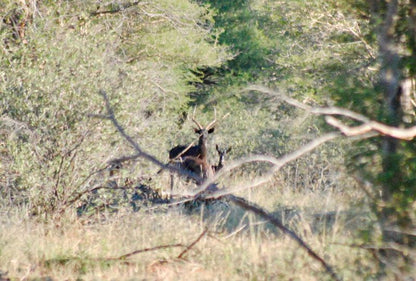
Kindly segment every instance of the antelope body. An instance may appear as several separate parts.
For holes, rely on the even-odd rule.
[[[210,134],[214,132],[215,128],[204,128],[201,126],[202,127],[198,129],[194,128],[195,133],[199,134],[199,141],[198,145],[193,146],[189,147],[190,146],[179,145],[173,148],[169,151],[169,158],[170,160],[174,160],[178,158],[183,158],[191,156],[192,157],[197,157],[201,159],[205,156],[204,153],[206,154],[207,152],[206,143],[208,136],[208,134]],[[193,118],[194,122],[197,122],[194,120]]]
[[[199,178],[196,180],[197,184],[200,184],[206,179],[213,176],[214,173],[212,167],[208,162],[207,155],[208,157],[207,141],[209,134],[214,133],[215,127],[216,119],[204,127],[192,117],[192,121],[197,125],[197,128],[194,128],[194,132],[199,135],[198,145],[192,146],[187,146],[179,145],[173,148],[169,152],[169,156],[170,162],[175,162],[175,160],[179,160],[180,166],[184,169],[191,172]],[[171,191],[173,188],[173,177],[171,180]]]

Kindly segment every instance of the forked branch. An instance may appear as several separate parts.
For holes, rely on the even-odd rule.
[[[196,179],[200,179],[193,174],[183,169],[173,166],[168,166],[166,165],[155,157],[144,151],[140,147],[133,139],[132,137],[127,134],[122,126],[118,122],[115,116],[109,101],[107,95],[104,90],[100,90],[99,93],[103,98],[104,100],[107,113],[106,115],[99,115],[99,118],[104,118],[110,120],[114,126],[120,134],[134,149],[136,153],[133,157],[140,157],[149,161],[163,169],[166,169],[180,174],[186,176]]]
[[[334,272],[330,266],[319,256],[301,239],[292,231],[287,228],[277,219],[260,208],[241,198],[229,194],[229,198],[236,204],[247,210],[263,217],[287,234],[298,243],[301,247],[307,251],[310,256],[320,262],[334,280],[341,280]],[[294,160],[322,144],[339,136],[339,134],[334,133],[330,133],[312,142],[300,149],[279,159],[272,157],[260,156],[255,159],[272,163],[274,167],[269,171],[269,176],[273,175],[278,170],[287,163]],[[118,132],[129,142],[136,151],[138,156],[148,160],[164,169],[165,165],[151,155],[141,150],[139,146],[125,131],[118,123],[115,117],[105,92],[101,90],[100,93],[104,99],[106,105],[107,113],[106,118],[112,121],[113,125],[117,128]],[[201,186],[198,192],[189,198],[189,201],[194,200],[200,196],[202,192],[206,190],[211,184],[220,174],[231,169],[227,167],[226,169],[222,169],[214,178],[208,178]],[[204,230],[193,243],[192,243],[177,257],[180,258],[200,240],[208,231]],[[253,158],[245,161],[237,162],[229,166],[235,167],[244,163],[252,162]],[[211,197],[218,197],[218,190],[211,195]],[[126,255],[132,255],[143,251],[139,250]],[[216,122],[211,122],[211,126]],[[269,180],[270,176],[265,178]],[[176,247],[181,245],[172,245]],[[120,257],[127,257],[125,255]]]
[[[216,192],[206,196],[206,198],[218,198],[218,197],[234,193],[234,192],[249,188],[252,188],[268,182],[273,178],[274,174],[280,170],[286,164],[299,158],[325,143],[333,140],[342,135],[336,132],[326,134],[318,138],[313,140],[300,148],[279,158],[271,156],[259,155],[254,155],[230,162],[211,178],[206,180],[191,196],[199,196],[213,183],[226,173],[237,168],[249,163],[260,162],[270,163],[272,166],[269,171],[258,179],[249,183],[247,186],[239,186],[234,188],[230,187],[221,189]]]
[[[360,136],[369,133],[374,133],[398,139],[407,140],[413,140],[416,136],[416,126],[405,128],[394,127],[375,121],[371,120],[367,117],[358,113],[346,109],[335,107],[313,107],[300,102],[281,93],[261,86],[253,86],[247,89],[249,90],[253,90],[265,93],[275,97],[295,107],[299,108],[316,115],[325,115],[328,124],[340,130],[345,136]],[[333,116],[343,116],[362,123],[361,125],[354,127],[347,126]]]
[[[326,116],[326,122],[336,128],[340,130],[344,135],[349,136],[354,136],[363,135],[370,132],[376,132],[379,134],[389,136],[397,139],[408,140],[413,140],[416,136],[416,126],[408,128],[400,128],[388,126],[384,124],[374,121],[367,122],[355,127],[351,127],[344,124],[339,120],[334,117],[330,116]]]

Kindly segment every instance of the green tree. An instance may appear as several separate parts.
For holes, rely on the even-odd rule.
[[[380,78],[377,88],[384,99],[384,117],[387,123],[397,127],[405,125],[403,121],[403,113],[400,101],[403,94],[402,81],[416,75],[414,64],[416,53],[416,47],[413,43],[415,38],[414,27],[416,1],[409,4],[396,1],[372,1],[371,14],[377,24],[377,31],[379,46],[379,53],[381,65],[380,70]],[[380,217],[383,227],[383,239],[387,241],[396,241],[413,246],[414,242],[412,238],[405,234],[392,234],[391,227],[397,225],[405,232],[414,227],[416,222],[412,220],[415,214],[414,206],[416,190],[416,164],[414,156],[416,152],[415,142],[406,142],[386,137],[381,140],[382,166],[382,172],[378,177],[382,192],[381,200],[384,206],[379,211]]]
[[[268,73],[267,69],[271,64],[269,59],[274,50],[272,46],[273,42],[268,34],[265,33],[265,29],[271,21],[268,14],[264,13],[255,6],[256,1],[249,0],[221,1],[212,0],[200,1],[206,4],[215,12],[214,18],[215,22],[214,26],[219,33],[218,39],[218,43],[229,47],[234,55],[234,57],[216,71],[222,75],[226,74],[231,76],[227,83],[236,83],[238,80],[244,83],[256,81],[260,77],[266,76],[264,72]]]
[[[119,1],[106,5],[93,1],[3,1],[0,7],[1,20],[0,27],[0,75],[2,82],[0,86],[2,162],[1,190],[6,196],[11,189],[13,203],[26,202],[37,212],[57,211],[73,198],[74,194],[100,182],[100,177],[94,173],[107,165],[106,161],[127,152],[128,148],[104,121],[87,117],[90,114],[99,113],[103,106],[97,91],[104,89],[109,93],[119,119],[129,128],[135,128],[134,136],[141,139],[141,144],[160,157],[172,136],[161,137],[167,132],[177,130],[176,118],[188,106],[189,94],[194,88],[191,83],[199,78],[191,71],[201,67],[219,67],[228,57],[225,48],[214,45],[211,32],[213,19],[209,10],[187,0],[146,2],[134,1]],[[157,146],[153,143],[156,138],[161,140]],[[143,164],[141,171],[149,168]],[[23,195],[19,202],[17,194]]]
[[[355,99],[348,99],[348,92],[342,92],[338,100],[338,104],[345,107],[354,104],[352,108],[370,117],[395,127],[405,127],[415,120],[413,116],[406,116],[406,99],[409,92],[405,93],[404,83],[415,79],[415,67],[416,50],[415,39],[416,1],[379,1],[375,0],[370,2],[356,1],[348,3],[337,2],[337,5],[345,5],[355,13],[368,19],[371,29],[366,37],[369,43],[378,47],[376,59],[372,63],[377,71],[367,89],[359,89],[355,86],[349,89],[362,94],[362,100],[361,104]],[[380,224],[382,246],[379,252],[387,258],[387,264],[381,263],[386,272],[390,271],[389,264],[406,270],[406,266],[413,263],[402,251],[383,246],[390,243],[397,243],[402,246],[415,248],[415,241],[413,233],[416,223],[415,217],[416,183],[416,150],[415,141],[407,141],[386,137],[379,137],[359,142],[356,147],[357,157],[350,159],[354,167],[370,181],[375,195],[372,205]],[[412,105],[409,112],[415,112]],[[349,88],[340,83],[341,88]]]

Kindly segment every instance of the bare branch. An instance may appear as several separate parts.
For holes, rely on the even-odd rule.
[[[179,158],[191,148],[195,143],[195,141],[192,142],[175,157],[174,158],[169,161],[172,162],[177,159]]]
[[[306,250],[309,256],[321,263],[327,272],[333,279],[338,281],[341,280],[336,274],[328,263],[310,248],[297,234],[289,229],[283,225],[281,221],[265,211],[261,208],[249,202],[242,198],[230,194],[227,198],[228,198],[233,202],[244,209],[252,212],[267,220],[286,234],[292,239],[296,241],[300,247]]]
[[[171,248],[176,247],[186,247],[182,244],[172,244],[170,245],[162,245],[149,248],[146,248],[134,251],[123,255],[118,257],[112,258],[108,258],[105,260],[122,260],[134,255],[145,252],[153,251],[161,249]]]
[[[276,158],[271,156],[257,155],[250,156],[236,161],[230,162],[211,178],[208,178],[191,196],[197,196],[201,194],[213,183],[224,174],[245,164],[256,162],[266,162],[272,164],[273,166],[268,172],[256,181],[252,182],[246,186],[234,188],[224,188],[206,196],[206,198],[217,198],[234,192],[240,190],[255,187],[270,181],[275,173],[282,167],[288,163],[295,160],[300,157],[318,147],[324,143],[335,139],[341,135],[338,133],[329,133],[310,142],[299,149],[280,158]]]
[[[341,131],[345,136],[356,136],[366,134],[372,132],[376,132],[379,134],[392,137],[397,139],[408,140],[413,140],[416,136],[416,126],[408,128],[400,128],[389,126],[379,122],[371,120],[365,116],[346,109],[335,107],[314,107],[304,104],[281,93],[261,86],[253,86],[248,88],[248,90],[253,90],[269,94],[282,100],[289,104],[313,114],[322,115],[330,115],[325,118],[327,122]],[[343,116],[364,123],[355,127],[349,127],[331,115],[333,115]]]
[[[124,128],[120,125],[115,117],[109,101],[107,95],[104,90],[100,90],[99,93],[104,99],[107,112],[107,117],[113,124],[117,130],[121,135],[134,149],[137,153],[131,156],[135,158],[139,157],[143,158],[160,167],[160,168],[169,170],[194,179],[199,179],[196,175],[178,167],[166,165],[151,155],[142,150],[138,144],[125,132]]]
[[[342,122],[335,118],[331,116],[326,116],[325,118],[326,122],[334,127],[339,129],[341,132],[347,136],[355,136],[364,134],[369,132],[372,130],[371,126],[367,123],[354,127],[350,127],[343,124]]]
[[[197,244],[208,231],[208,228],[205,228],[203,232],[199,235],[195,241],[194,241],[183,250],[177,257],[179,259],[183,258],[183,257],[193,246]]]
[[[268,88],[261,86],[252,86],[246,89],[251,90],[257,91],[268,94],[281,100],[293,106],[304,110],[312,114],[319,115],[339,115],[351,118],[351,119],[362,122],[368,122],[371,120],[365,116],[349,110],[347,109],[336,107],[313,107],[309,105],[300,102],[295,99],[289,97],[278,91],[272,90]]]
[[[363,124],[359,126],[353,127],[347,126],[337,119],[331,116],[326,116],[327,123],[337,128],[344,134],[347,136],[353,136],[362,135],[373,131],[377,132],[382,135],[389,136],[397,139],[408,140],[413,140],[416,136],[416,126],[408,128],[400,128],[388,126],[384,124],[375,121],[371,121]]]

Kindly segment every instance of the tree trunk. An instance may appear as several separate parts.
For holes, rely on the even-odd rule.
[[[381,66],[379,86],[384,96],[384,106],[386,122],[392,126],[399,126],[402,118],[400,102],[401,89],[400,86],[401,72],[399,66],[400,59],[395,41],[395,28],[398,10],[398,0],[392,0],[386,3],[386,9],[384,15],[378,10],[378,17],[382,16],[383,21],[378,30],[379,48],[379,57]],[[388,230],[397,224],[398,215],[395,212],[393,204],[393,195],[398,189],[402,182],[402,177],[400,169],[400,158],[397,153],[399,140],[389,137],[384,137],[382,144],[382,165],[383,171],[381,177],[381,209],[378,210],[380,223],[382,229],[383,241],[388,242],[398,242],[402,239],[395,234]]]

